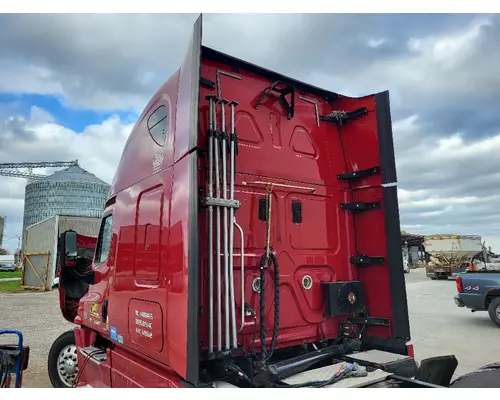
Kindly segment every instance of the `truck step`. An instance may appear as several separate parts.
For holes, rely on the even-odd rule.
[[[92,346],[88,346],[90,347],[85,347],[80,349],[80,353],[85,357],[90,357],[91,360],[98,363],[102,363],[106,361],[107,360],[107,356],[105,351],[99,348]]]

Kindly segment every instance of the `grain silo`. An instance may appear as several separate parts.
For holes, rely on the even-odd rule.
[[[29,226],[55,215],[61,215],[100,218],[108,195],[109,185],[79,166],[75,165],[38,180],[26,184],[24,209],[23,232]]]

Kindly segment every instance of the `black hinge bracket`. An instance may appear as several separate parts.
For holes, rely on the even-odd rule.
[[[294,116],[295,100],[295,87],[287,84],[280,81],[276,81],[271,85],[264,90],[262,92],[254,108],[257,109],[264,98],[267,95],[272,91],[278,92],[280,94],[279,99],[284,107],[287,113],[287,119],[291,120]],[[285,96],[291,93],[291,99],[289,104]],[[281,84],[287,86],[284,88],[277,88],[276,86],[280,85]]]
[[[357,202],[355,203],[346,203],[340,204],[340,207],[348,211],[365,211],[380,208],[380,202],[366,202],[368,203],[361,202]]]
[[[368,325],[385,326],[390,327],[391,323],[390,319],[384,318],[380,318],[367,316],[365,317],[359,316],[351,319],[350,320],[351,323],[361,325]]]
[[[346,173],[338,174],[337,177],[340,180],[347,181],[351,181],[364,178],[370,176],[380,173],[380,167],[377,166],[363,170],[354,171],[349,173]]]
[[[385,263],[385,258],[383,257],[361,255],[359,256],[354,256],[350,258],[350,260],[351,264],[360,265],[381,264]]]
[[[214,82],[206,78],[200,77],[200,85],[207,88],[211,90],[214,90],[216,87]]]
[[[337,125],[343,125],[347,121],[361,116],[367,113],[369,111],[364,107],[359,109],[349,112],[341,110],[334,110],[326,116],[320,116],[320,120],[326,122],[330,122]]]

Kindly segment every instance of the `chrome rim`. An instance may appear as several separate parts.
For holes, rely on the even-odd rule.
[[[500,318],[500,304],[498,307],[497,305],[496,311],[496,315],[499,320]]]
[[[58,373],[61,380],[67,387],[72,387],[78,373],[77,352],[76,345],[72,344],[74,345],[69,345],[63,348],[58,357],[57,364]]]

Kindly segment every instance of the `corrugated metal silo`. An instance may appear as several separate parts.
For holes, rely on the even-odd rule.
[[[78,166],[72,166],[37,181],[27,184],[25,192],[23,231],[29,226],[55,215],[61,215],[87,217],[101,217],[108,194],[110,186],[92,174]]]

